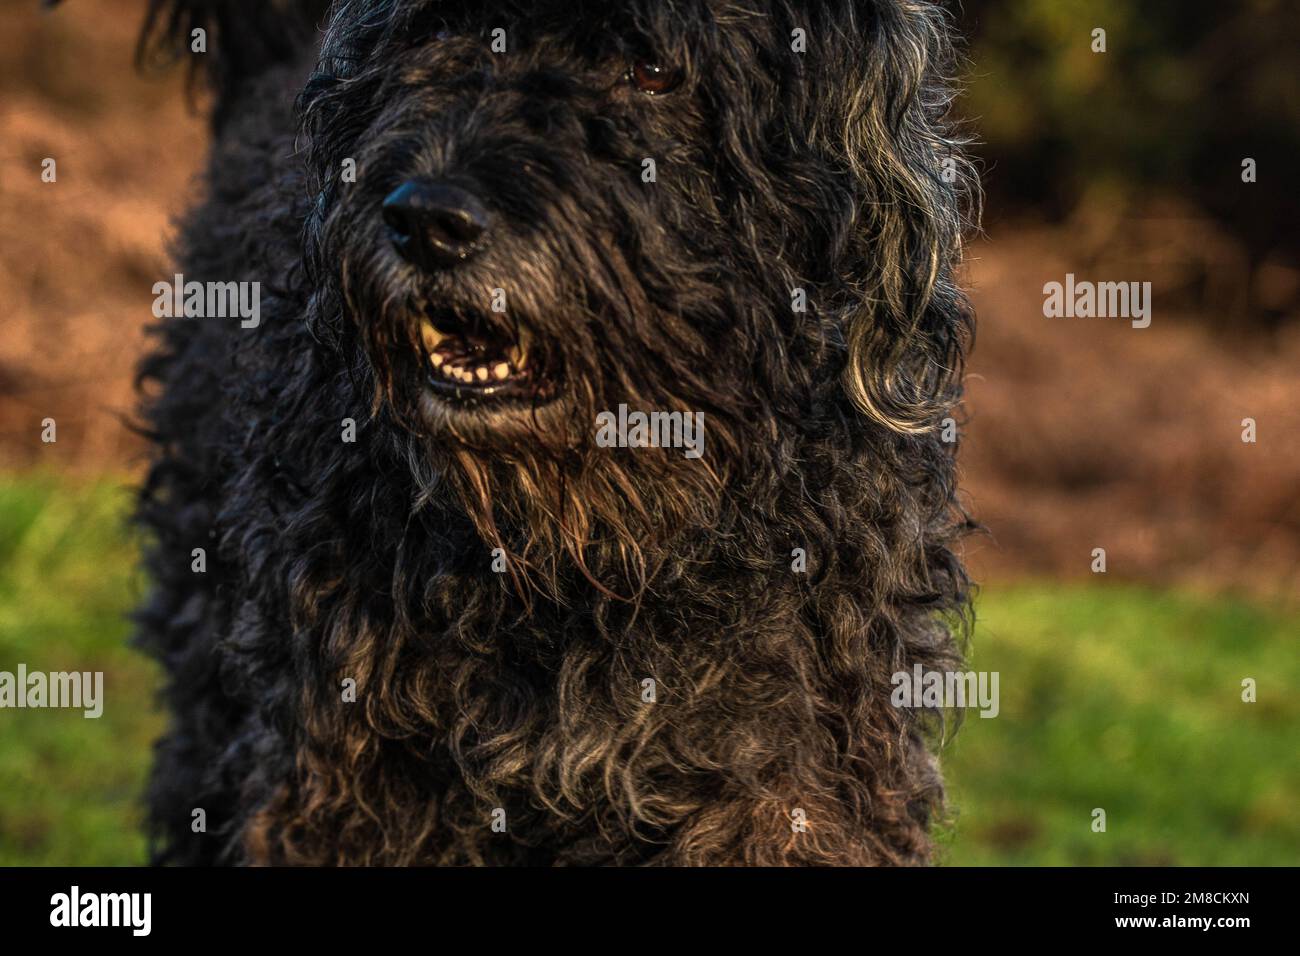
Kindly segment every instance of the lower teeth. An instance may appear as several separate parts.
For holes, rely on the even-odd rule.
[[[518,370],[512,365],[506,362],[501,362],[473,367],[453,365],[441,355],[434,355],[431,360],[433,367],[441,376],[458,382],[486,384],[503,382],[519,374]]]
[[[504,382],[519,375],[524,365],[526,356],[523,348],[519,344],[508,345],[503,355],[493,359],[481,358],[474,365],[464,364],[466,358],[479,358],[486,349],[463,341],[449,342],[449,336],[435,329],[431,324],[426,322],[421,326],[421,336],[428,353],[433,370],[443,378],[462,384],[490,385]]]

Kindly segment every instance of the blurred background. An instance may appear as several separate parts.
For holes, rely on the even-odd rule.
[[[989,531],[968,543],[966,558],[981,587],[971,666],[1000,673],[1001,713],[995,720],[971,715],[944,753],[954,812],[941,837],[947,864],[1296,864],[1300,854],[1300,320],[1300,199],[1292,168],[1300,149],[1300,4],[1279,0],[968,0],[954,15],[969,45],[960,103],[985,174],[985,231],[970,244],[966,278],[979,314],[962,448],[965,502]],[[137,801],[153,738],[161,727],[154,668],[129,649],[126,615],[145,587],[133,564],[138,545],[124,524],[144,448],[126,427],[154,282],[171,275],[165,250],[171,219],[193,200],[207,137],[177,74],[142,76],[131,65],[143,0],[77,0],[45,14],[34,0],[0,0],[0,664],[0,669],[104,670],[108,703],[99,721],[71,711],[0,710],[0,863],[130,864],[144,860]],[[1043,318],[1043,283],[1079,279],[1152,282],[1152,326],[1139,330],[1120,320]],[[41,161],[57,159],[57,183],[41,182]],[[57,420],[57,443],[40,441],[44,418]],[[1241,701],[1242,679],[1258,682],[1258,702]],[[1091,832],[1093,808],[1107,810],[1107,832]],[[1093,548],[1106,548],[1107,572],[1092,573]],[[1257,442],[1242,442],[1242,419],[1256,420]],[[1256,160],[1257,183],[1242,182],[1243,159]],[[1106,30],[1106,53],[1092,52],[1094,28]]]

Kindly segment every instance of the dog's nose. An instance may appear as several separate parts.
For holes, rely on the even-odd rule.
[[[388,195],[382,205],[382,216],[391,231],[391,238],[398,252],[412,264],[431,270],[447,268],[470,258],[483,246],[490,223],[488,211],[478,198],[466,190],[447,184],[417,179],[404,183]]]

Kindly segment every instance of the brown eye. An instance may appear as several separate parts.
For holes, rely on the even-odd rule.
[[[661,95],[670,92],[678,86],[682,79],[682,71],[662,66],[652,62],[643,60],[634,62],[629,71],[629,79],[638,90],[649,95]]]

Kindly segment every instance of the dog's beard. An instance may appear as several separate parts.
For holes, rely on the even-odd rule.
[[[332,344],[351,365],[352,381],[369,396],[372,419],[388,430],[410,475],[415,507],[437,507],[450,488],[484,543],[483,557],[526,602],[536,593],[565,604],[592,589],[631,602],[639,599],[681,542],[716,525],[728,485],[744,450],[771,436],[768,426],[746,436],[748,410],[736,412],[736,383],[744,380],[722,350],[709,350],[696,335],[676,339],[664,332],[688,324],[664,319],[626,266],[602,271],[594,253],[571,252],[587,276],[604,276],[605,285],[576,287],[533,258],[512,271],[511,313],[497,320],[503,329],[525,329],[536,355],[538,390],[515,401],[456,403],[429,391],[430,351],[421,330],[431,309],[482,310],[482,303],[467,301],[461,278],[434,284],[412,284],[388,258],[351,252],[315,298],[313,327],[332,331]],[[597,441],[599,416],[622,405],[634,411],[674,413],[703,422],[703,454],[689,455],[684,447],[604,447]],[[353,219],[351,207],[341,206],[325,221],[323,249],[366,249],[371,226]],[[594,305],[616,297],[642,311],[615,319],[613,308]],[[490,277],[475,284],[491,288]]]
[[[708,422],[708,457],[687,458],[679,448],[602,447],[596,442],[598,409],[592,391],[584,386],[570,390],[543,408],[513,417],[487,441],[467,442],[454,435],[442,437],[412,432],[412,461],[429,464],[427,471],[417,467],[414,472],[420,492],[432,498],[445,475],[485,545],[483,561],[493,560],[515,591],[526,597],[535,591],[563,604],[593,588],[609,596],[637,601],[658,575],[661,563],[695,531],[715,527],[729,477],[727,464],[734,441],[719,422]]]
[[[589,587],[618,598],[637,601],[656,578],[672,544],[693,530],[714,525],[722,497],[720,476],[706,464],[671,461],[673,450],[584,450],[569,459],[531,455],[510,461],[488,460],[462,449],[451,451],[452,477],[460,500],[488,546],[498,548],[513,586],[523,594],[536,590],[563,604]],[[621,453],[627,460],[612,460],[611,453]]]

